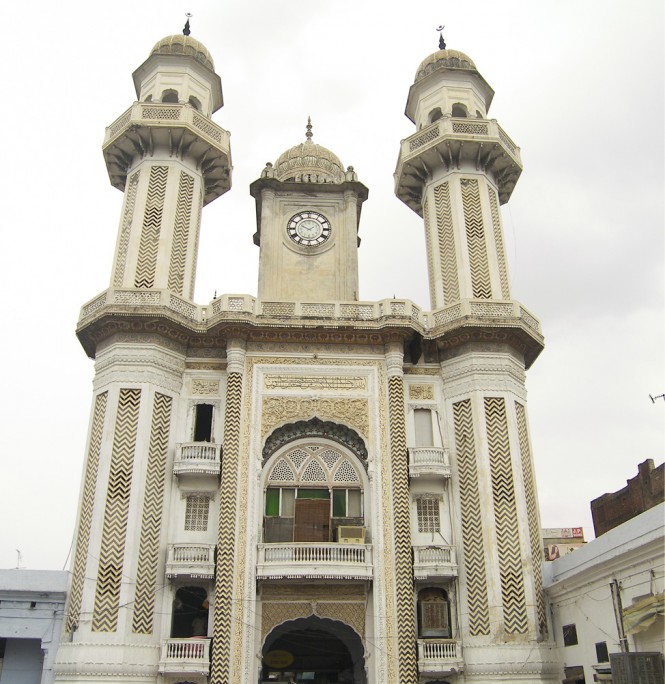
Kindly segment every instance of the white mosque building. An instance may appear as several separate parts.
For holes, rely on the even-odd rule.
[[[124,193],[109,288],[83,305],[76,334],[96,367],[66,620],[55,666],[57,683],[242,684],[289,682],[378,684],[548,682],[560,680],[556,654],[548,633],[542,582],[540,522],[526,407],[525,373],[544,347],[539,320],[511,297],[499,206],[507,202],[521,172],[520,150],[488,112],[494,93],[471,59],[457,50],[438,49],[419,65],[405,105],[415,132],[399,144],[394,193],[424,220],[431,307],[401,299],[362,300],[358,286],[358,238],[361,208],[369,193],[353,169],[315,141],[309,124],[303,139],[261,170],[250,189],[257,206],[258,296],[229,294],[202,305],[193,302],[202,208],[231,189],[230,135],[211,118],[223,106],[221,82],[208,49],[190,36],[176,35],[159,41],[133,75],[137,100],[106,129],[103,152],[112,185]]]

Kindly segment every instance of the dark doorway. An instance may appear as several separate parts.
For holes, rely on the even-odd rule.
[[[173,606],[171,637],[176,638],[206,637],[208,625],[208,603],[206,591],[200,587],[184,587],[177,590]]]
[[[313,617],[288,622],[276,627],[267,637],[262,651],[263,662],[262,681],[292,681],[305,684],[366,684],[366,675],[364,667],[364,650],[361,639],[353,629],[341,622]]]
[[[213,406],[209,404],[196,404],[195,409],[194,438],[193,442],[212,442],[212,428]]]

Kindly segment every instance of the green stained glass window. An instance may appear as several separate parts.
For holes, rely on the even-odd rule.
[[[266,491],[266,503],[265,512],[266,516],[279,516],[279,494],[280,492],[278,488],[268,488]]]

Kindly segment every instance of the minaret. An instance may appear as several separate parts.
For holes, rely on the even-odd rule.
[[[165,635],[179,628],[170,611],[177,588],[168,582],[167,554],[170,528],[183,516],[185,488],[178,492],[173,463],[177,437],[193,432],[195,439],[216,442],[210,415],[208,434],[201,438],[191,424],[195,404],[181,399],[187,351],[187,332],[195,328],[203,316],[192,302],[201,208],[231,188],[229,134],[210,119],[222,105],[221,83],[207,48],[187,35],[174,35],[158,42],[145,62],[133,73],[138,100],[107,129],[102,147],[112,185],[125,192],[109,289],[82,307],[77,333],[87,353],[95,362],[92,408],[63,641],[57,655],[56,681],[143,682],[157,680]],[[217,486],[219,455],[217,451],[215,476],[189,480],[207,504],[212,498],[206,491]],[[213,401],[208,399],[206,406],[211,414]],[[208,576],[212,582],[212,552]]]
[[[472,681],[551,682],[554,670],[545,644],[547,625],[542,589],[540,524],[526,412],[525,372],[543,348],[543,341],[537,319],[511,299],[499,207],[508,200],[522,169],[519,150],[496,121],[486,117],[494,93],[467,55],[443,48],[426,58],[419,66],[407,100],[406,115],[417,125],[417,132],[402,142],[395,177],[396,195],[424,219],[432,313],[428,337],[436,342],[443,386],[444,409],[443,424],[450,440],[452,475],[450,484],[452,521],[460,552],[458,604],[465,673]]]
[[[305,141],[284,152],[274,165],[268,163],[257,181],[251,184],[250,191],[257,204],[257,231],[253,239],[260,248],[258,299],[264,301],[353,301],[358,299],[358,226],[362,204],[368,195],[367,188],[359,182],[352,166],[344,169],[338,157],[328,149],[313,142],[312,124],[308,119]]]
[[[203,45],[189,36],[176,35],[165,38],[156,45],[148,58],[133,74],[138,101],[107,129],[103,149],[111,184],[125,193],[110,287],[118,288],[167,290],[188,300],[193,298],[201,209],[230,188],[230,162],[228,133],[211,123],[210,116],[223,106],[221,80],[215,72],[211,56]]]

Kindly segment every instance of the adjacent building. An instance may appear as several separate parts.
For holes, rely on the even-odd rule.
[[[106,129],[103,151],[111,183],[124,194],[109,288],[83,305],[76,334],[95,365],[95,379],[64,638],[57,658],[57,681],[149,683],[351,682],[372,684],[432,682],[555,682],[559,671],[548,635],[542,571],[542,543],[526,406],[525,373],[544,347],[539,320],[511,297],[500,210],[509,199],[522,170],[519,147],[488,113],[494,92],[468,56],[456,50],[439,49],[419,64],[405,110],[416,129],[398,148],[395,194],[423,219],[431,302],[429,310],[406,299],[363,300],[359,292],[357,256],[361,211],[369,193],[354,169],[316,141],[309,122],[300,141],[258,172],[250,191],[256,202],[259,263],[258,295],[225,294],[202,306],[193,302],[201,208],[231,189],[230,134],[210,118],[223,104],[221,82],[207,48],[189,36],[170,36],[158,42],[133,76],[137,100]]]
[[[545,583],[552,616],[552,630],[560,656],[564,682],[612,682],[616,684],[660,684],[663,680],[663,654],[665,650],[665,566],[665,504],[661,503],[619,525],[572,553],[545,565]]]
[[[0,571],[0,684],[51,684],[54,680],[53,665],[57,648],[61,637],[65,605],[65,596],[69,575],[66,571],[54,571],[12,569]]]
[[[655,468],[653,459],[648,459],[638,465],[638,475],[628,480],[625,487],[615,492],[605,494],[590,502],[595,534],[597,537],[651,508],[665,501],[665,462]]]

